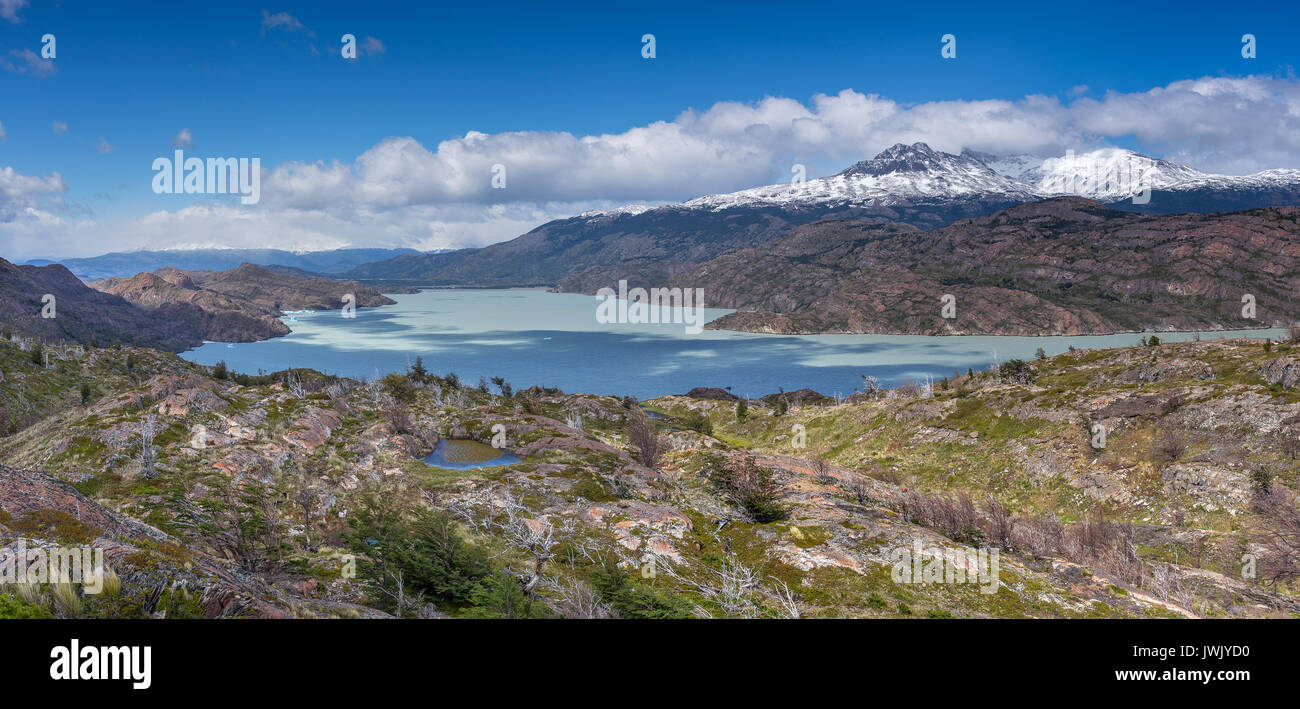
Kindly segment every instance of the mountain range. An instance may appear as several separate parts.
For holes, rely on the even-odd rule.
[[[513,240],[480,248],[433,254],[404,254],[388,260],[360,265],[348,272],[348,277],[434,285],[485,286],[553,286],[562,291],[591,292],[626,278],[633,285],[656,285],[705,261],[735,250],[757,247],[784,237],[798,226],[828,219],[882,224],[899,222],[929,231],[961,219],[988,215],[1008,207],[1068,194],[1094,199],[1117,209],[1155,214],[1231,211],[1300,203],[1300,170],[1270,170],[1246,176],[1215,175],[1127,150],[1109,149],[1045,160],[1022,155],[1000,157],[968,150],[957,155],[935,150],[923,143],[895,145],[832,176],[697,198],[683,203],[654,207],[633,205],[551,221]],[[1133,200],[1138,188],[1150,188],[1150,198]]]
[[[388,259],[404,254],[421,253],[413,249],[355,248],[308,252],[298,252],[276,249],[213,249],[146,250],[109,253],[94,257],[59,259],[35,259],[27,261],[27,265],[42,266],[57,262],[63,265],[76,275],[87,281],[116,277],[126,277],[167,267],[189,270],[221,271],[236,268],[245,263],[265,266],[276,265],[314,274],[339,274],[363,263]]]

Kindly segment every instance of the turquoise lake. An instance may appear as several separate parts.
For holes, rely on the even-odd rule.
[[[808,387],[829,395],[847,395],[861,387],[861,374],[873,375],[886,385],[986,368],[995,360],[1031,359],[1040,346],[1051,356],[1074,346],[1079,349],[1137,345],[1140,334],[1043,337],[853,335],[776,335],[713,331],[689,334],[683,324],[602,324],[596,321],[596,297],[553,293],[538,289],[482,290],[433,289],[416,294],[391,294],[397,305],[357,310],[355,318],[343,318],[340,311],[293,312],[283,318],[294,332],[284,337],[253,343],[207,343],[181,356],[208,366],[224,360],[235,371],[254,373],[301,366],[348,377],[375,378],[404,369],[420,355],[429,371],[444,374],[453,370],[470,386],[482,377],[503,376],[518,390],[534,384],[558,387],[565,391],[650,397],[685,392],[696,386],[730,387],[735,394],[751,397]],[[1202,340],[1223,337],[1283,338],[1282,329],[1202,333]],[[1192,340],[1194,333],[1159,333],[1165,341]],[[706,321],[731,311],[709,309]]]

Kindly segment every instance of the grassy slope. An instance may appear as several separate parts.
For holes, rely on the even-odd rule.
[[[105,506],[153,524],[196,551],[213,551],[210,538],[180,522],[184,499],[219,501],[228,490],[260,485],[259,495],[271,497],[285,536],[278,551],[261,541],[261,554],[284,557],[283,574],[319,581],[327,598],[361,602],[362,588],[340,578],[339,535],[361,490],[379,489],[417,505],[427,492],[445,507],[493,484],[522,501],[536,519],[584,519],[546,570],[552,579],[592,579],[592,555],[635,562],[646,547],[659,543],[677,557],[678,579],[665,574],[635,582],[713,616],[732,612],[693,582],[707,582],[726,564],[739,563],[757,572],[761,585],[750,594],[760,615],[777,615],[776,578],[794,588],[804,615],[879,617],[910,615],[1003,617],[1164,616],[1186,609],[1198,615],[1256,615],[1272,611],[1253,602],[1265,591],[1226,578],[1193,585],[1173,600],[1156,598],[1151,589],[1058,560],[1003,554],[1000,591],[983,595],[973,585],[901,585],[890,580],[889,553],[915,539],[954,549],[965,545],[904,519],[896,504],[905,490],[968,491],[980,500],[991,494],[1018,515],[1054,512],[1069,523],[1101,506],[1113,520],[1134,521],[1142,531],[1139,553],[1155,567],[1177,560],[1179,573],[1194,575],[1191,563],[1232,577],[1251,519],[1244,477],[1251,466],[1269,465],[1281,484],[1294,488],[1299,470],[1264,432],[1300,410],[1297,392],[1268,386],[1256,372],[1262,363],[1293,353],[1240,343],[1187,343],[1156,348],[1072,353],[1033,364],[1034,384],[1006,383],[986,373],[925,398],[910,396],[835,406],[805,406],[778,417],[773,408],[754,402],[744,423],[735,421],[734,405],[667,397],[647,404],[673,417],[664,423],[674,444],[657,472],[636,466],[623,432],[626,410],[616,398],[540,393],[508,399],[469,389],[454,394],[416,386],[406,435],[393,429],[393,399],[382,385],[319,380],[320,390],[295,396],[279,383],[240,385],[170,355],[138,349],[94,350],[43,371],[22,363],[25,353],[0,344],[7,397],[17,393],[50,418],[0,442],[0,456],[9,466],[47,469]],[[752,449],[781,474],[790,518],[764,524],[743,521],[706,478],[735,449]],[[524,463],[505,468],[457,472],[427,467],[419,459],[431,433],[489,441],[493,423],[506,424],[512,449],[529,448]],[[1104,452],[1090,448],[1084,419],[1116,396],[1165,393],[1184,388],[1184,404],[1166,415],[1117,420]],[[1212,381],[1174,375],[1153,383],[1128,381],[1123,374],[1151,361],[1204,361],[1215,370]],[[158,415],[158,477],[144,479],[136,461],[140,420],[149,411]],[[1154,439],[1174,426],[1188,434],[1188,448],[1174,461],[1155,456]],[[490,534],[475,533],[474,542],[495,551],[498,564],[525,562],[521,553]],[[859,473],[875,479],[869,500],[854,500],[843,483]],[[707,414],[715,435],[676,430],[688,414]],[[67,392],[91,380],[102,396],[85,408]],[[821,457],[831,462],[831,480],[817,480],[808,461]],[[219,439],[202,449],[190,443],[199,425]],[[319,445],[295,443],[320,424],[328,428]],[[1209,481],[1179,492],[1176,471]],[[178,398],[190,405],[159,414],[159,402]],[[794,425],[806,427],[807,448],[794,448]],[[1190,541],[1206,534],[1212,542],[1194,550]],[[560,422],[581,416],[582,432]],[[319,375],[303,375],[310,391]]]

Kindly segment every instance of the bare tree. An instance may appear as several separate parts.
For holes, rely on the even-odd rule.
[[[1007,511],[1005,507],[990,494],[987,503],[987,520],[985,525],[986,537],[1002,549],[1009,549],[1011,545],[1015,522]]]
[[[155,467],[155,450],[154,441],[156,430],[156,421],[153,414],[147,414],[141,421],[141,449],[138,458],[142,477],[149,479],[155,477],[157,473]]]
[[[790,619],[798,619],[802,617],[798,604],[798,598],[791,590],[786,582],[774,576],[772,578],[773,582],[774,592],[778,605],[778,611],[782,617]]]
[[[872,490],[871,485],[866,476],[859,474],[853,474],[847,481],[843,483],[843,489],[860,505],[866,504],[871,498],[871,494]]]
[[[740,618],[759,618],[765,613],[764,600],[771,596],[777,615],[784,618],[797,618],[801,616],[796,596],[785,582],[775,577],[770,577],[774,583],[772,589],[765,588],[758,573],[745,565],[733,554],[728,554],[717,567],[707,567],[703,579],[687,577],[672,564],[653,554],[651,561],[671,578],[684,585],[694,588],[703,598],[714,601],[727,617]],[[697,609],[697,615],[712,615],[701,609]]]
[[[1256,496],[1254,506],[1263,526],[1255,535],[1264,548],[1260,566],[1267,578],[1274,583],[1284,583],[1300,577],[1300,510],[1286,493],[1271,488]]]
[[[301,375],[295,371],[291,370],[285,373],[284,381],[285,387],[294,398],[300,398],[304,396],[305,392],[305,388],[302,381]]]
[[[525,553],[529,562],[528,566],[514,573],[520,583],[521,591],[535,599],[540,586],[548,583],[545,573],[545,564],[555,556],[557,548],[574,533],[573,519],[567,519],[558,527],[546,516],[532,518],[527,507],[513,498],[509,492],[493,487],[452,504],[452,511],[481,533],[494,534],[500,537],[512,548]]]
[[[627,433],[631,444],[638,449],[639,457],[642,464],[650,468],[656,468],[663,453],[667,447],[665,439],[660,435],[654,423],[642,409],[635,407],[629,413],[627,417]]]
[[[584,424],[581,415],[576,412],[570,412],[566,418],[565,424],[576,430],[582,431]]]
[[[816,456],[812,461],[813,477],[817,483],[825,485],[834,485],[838,480],[830,473],[830,465],[826,459],[820,456]]]
[[[879,399],[883,389],[876,377],[867,375],[861,375],[863,382],[863,392],[869,397],[873,399]]]
[[[551,605],[563,618],[580,619],[601,619],[617,617],[617,613],[610,607],[592,587],[579,579],[573,579],[555,585],[559,598]]]

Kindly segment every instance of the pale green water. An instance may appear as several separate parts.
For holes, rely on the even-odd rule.
[[[472,386],[481,377],[503,376],[518,389],[537,384],[559,387],[567,392],[631,395],[644,398],[685,391],[697,386],[731,387],[734,394],[751,396],[809,387],[823,393],[847,395],[861,386],[861,374],[869,374],[890,385],[928,375],[938,378],[985,368],[995,360],[1030,359],[1040,346],[1050,355],[1076,349],[1137,345],[1140,334],[1075,337],[1039,337],[844,335],[770,335],[711,330],[690,336],[681,324],[601,324],[595,320],[595,297],[522,290],[438,290],[392,295],[398,305],[356,311],[356,318],[343,318],[338,311],[292,313],[291,335],[257,343],[208,343],[182,356],[207,365],[223,360],[236,371],[252,373],[304,366],[339,375],[372,378],[403,369],[419,355],[430,372],[454,371]],[[1201,334],[1203,339],[1222,337],[1283,337],[1281,329]],[[1194,333],[1158,333],[1165,342],[1193,339]],[[709,320],[731,311],[706,310]]]

